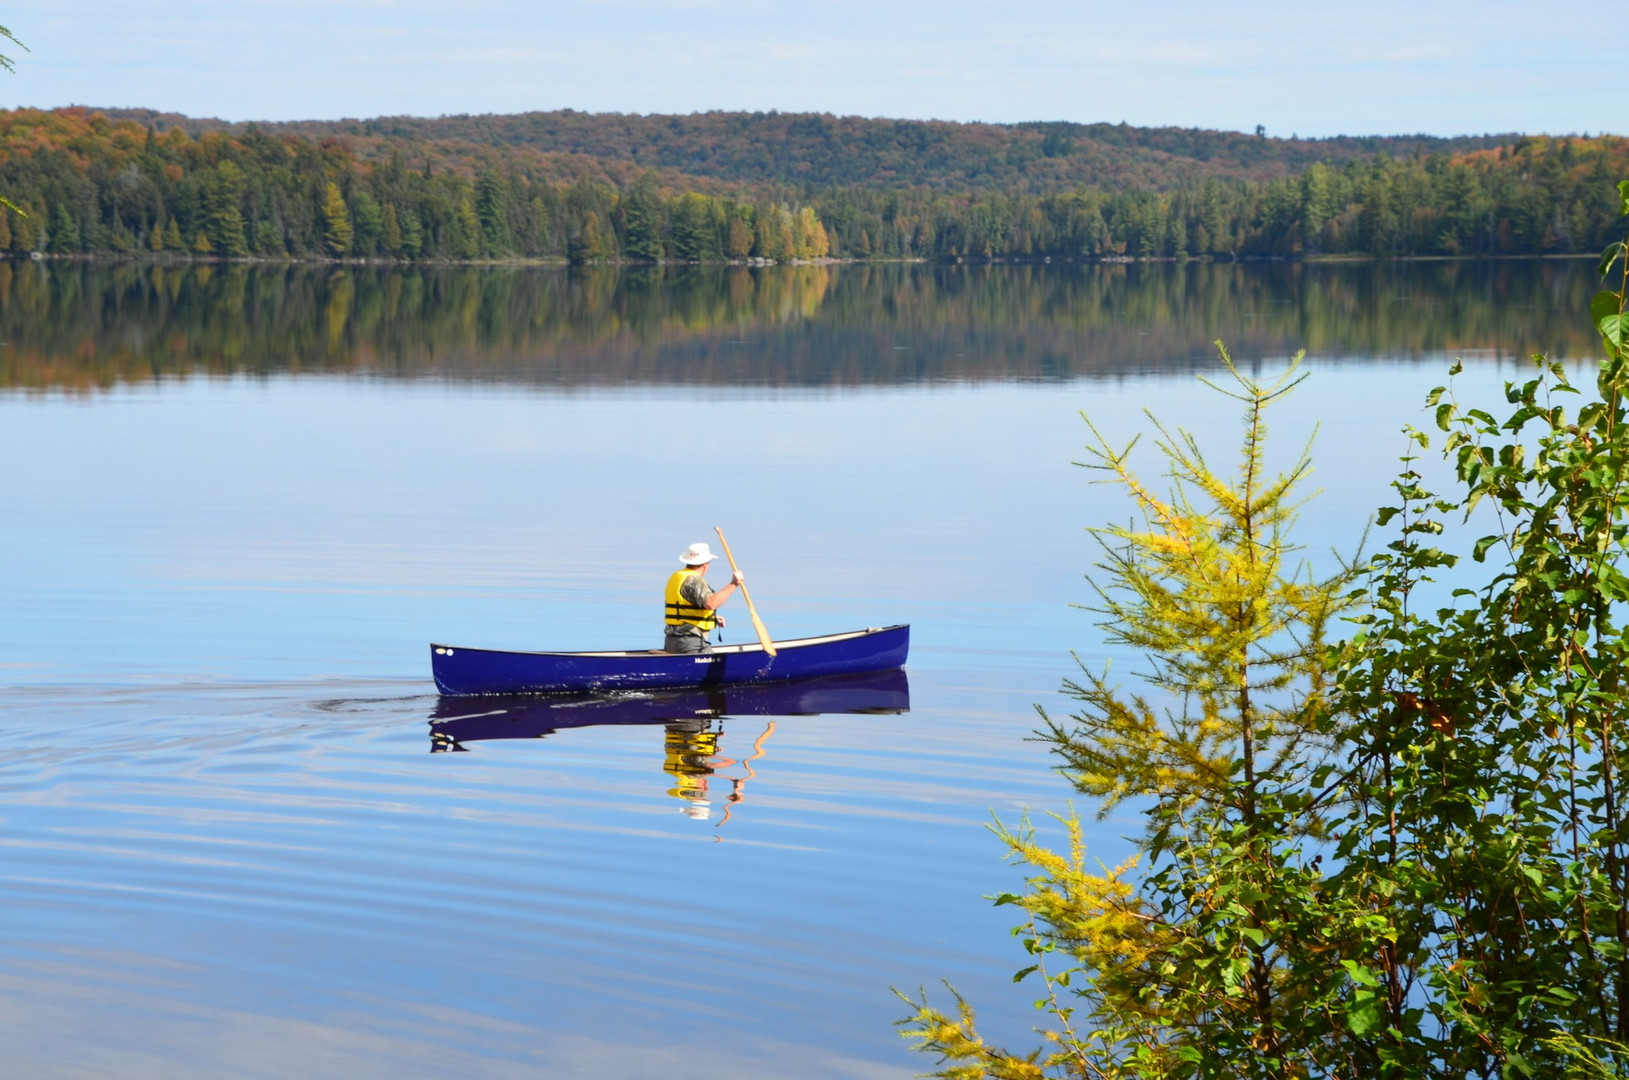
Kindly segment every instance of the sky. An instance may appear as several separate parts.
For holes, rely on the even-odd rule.
[[[965,121],[1067,120],[1249,131],[1262,124],[1270,135],[1551,133],[1629,132],[1629,112],[1612,89],[1626,11],[1623,0],[1372,0],[1354,6],[1277,0],[1166,0],[1160,3],[1039,0],[727,0],[562,2],[558,0],[229,0],[73,0],[13,0],[0,19],[31,51],[3,50],[17,60],[16,75],[0,74],[0,106],[138,106],[239,121],[508,112],[569,108],[598,112],[683,113],[710,110],[772,110]]]

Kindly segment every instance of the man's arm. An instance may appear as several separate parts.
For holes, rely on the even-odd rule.
[[[725,603],[738,587],[742,580],[742,576],[738,572],[732,575],[732,580],[719,590],[707,592],[701,606],[705,606],[709,610],[716,610]]]

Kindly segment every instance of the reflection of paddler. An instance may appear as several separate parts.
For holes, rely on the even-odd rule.
[[[719,739],[722,733],[712,729],[709,719],[697,719],[670,723],[665,726],[664,748],[665,752],[664,771],[674,778],[675,785],[667,790],[667,794],[687,802],[686,814],[693,818],[704,820],[711,816],[711,807],[708,797],[708,779],[719,768],[735,764],[734,760],[718,758]]]

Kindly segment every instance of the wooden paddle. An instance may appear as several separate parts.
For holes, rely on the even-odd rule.
[[[759,642],[770,657],[777,656],[777,650],[755,608],[743,581],[739,587],[748,609]],[[734,574],[740,573],[721,528],[715,527],[725,554]]]

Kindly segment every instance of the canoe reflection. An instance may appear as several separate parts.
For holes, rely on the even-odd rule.
[[[755,777],[751,763],[760,758],[776,726],[772,720],[754,742],[751,753],[738,761],[720,755],[723,718],[750,716],[782,717],[827,714],[897,714],[909,711],[909,683],[903,669],[826,677],[756,685],[740,685],[615,695],[539,695],[508,697],[441,697],[430,717],[431,752],[467,751],[469,743],[492,740],[541,738],[563,729],[607,725],[664,725],[664,770],[672,782],[666,793],[683,802],[689,817],[706,820],[711,814],[710,782],[728,779],[732,788],[723,800],[724,822],[744,798],[746,781]],[[720,771],[740,765],[743,776],[720,775]]]

